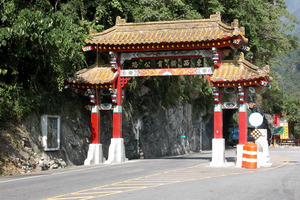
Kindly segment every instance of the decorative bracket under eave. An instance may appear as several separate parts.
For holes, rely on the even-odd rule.
[[[124,88],[128,82],[130,79],[131,81],[131,77],[120,77],[121,79],[121,88]]]

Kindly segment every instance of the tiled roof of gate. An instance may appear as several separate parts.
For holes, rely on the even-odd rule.
[[[111,83],[115,80],[117,76],[117,72],[112,68],[107,66],[100,66],[95,64],[88,68],[86,68],[76,72],[74,76],[75,77],[69,78],[68,82],[70,83],[83,84],[91,84],[95,85],[102,84],[106,84]]]
[[[197,42],[218,40],[223,39],[228,39],[236,37],[240,37],[245,44],[249,41],[245,36],[245,31],[244,27],[239,27],[238,20],[234,20],[230,27],[221,21],[220,13],[216,13],[215,15],[211,15],[209,19],[188,20],[174,21],[161,21],[155,22],[133,23],[126,23],[125,19],[118,18],[117,16],[116,25],[102,32],[96,34],[92,34],[92,39],[85,41],[90,44],[109,45],[124,45],[147,44],[172,43]]]
[[[272,79],[269,75],[269,66],[267,66],[262,69],[252,64],[246,60],[244,59],[244,55],[245,54],[241,53],[232,60],[223,60],[221,64],[220,68],[214,70],[214,72],[210,79],[213,82],[236,82],[245,81],[258,80],[262,80],[271,81]]]

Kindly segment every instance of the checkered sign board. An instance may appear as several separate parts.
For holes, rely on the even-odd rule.
[[[257,138],[262,137],[266,139],[267,139],[267,129],[255,129],[251,132],[251,136],[255,139],[259,139]]]
[[[251,135],[254,139],[258,139],[262,134],[261,133],[258,129],[254,129],[251,133]]]

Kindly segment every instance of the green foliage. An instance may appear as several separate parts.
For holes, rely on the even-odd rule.
[[[178,0],[166,0],[162,1],[152,0],[140,0],[137,6],[134,8],[133,13],[133,18],[132,20],[136,22],[155,21],[168,20],[189,19],[193,19],[202,18],[200,13],[193,9],[192,5],[188,4],[189,3],[184,1]]]
[[[1,0],[1,13],[0,42],[0,58],[1,62],[0,67],[0,83],[1,87],[0,94],[1,109],[0,114],[0,118],[7,118],[14,117],[21,118],[23,115],[39,108],[41,104],[41,100],[53,95],[62,90],[65,78],[83,63],[84,57],[80,50],[84,40],[87,36],[87,25],[86,27],[75,24],[73,19],[59,11],[55,12],[51,6],[42,1],[30,1],[26,3],[22,1],[9,1]]]
[[[260,92],[262,97],[262,103],[261,110],[263,113],[278,114],[282,112],[283,100],[283,95],[278,84],[278,82],[274,81],[273,81],[271,85],[272,85],[272,88],[269,89],[265,88],[261,88]]]
[[[297,138],[300,138],[300,102],[300,98],[295,98],[294,96],[290,96],[288,95],[286,100],[284,102],[283,108],[286,115],[284,118],[288,120],[290,128],[290,133]]]
[[[287,116],[285,117],[287,118],[289,122],[298,123],[300,123],[300,100],[299,98],[289,97],[284,102],[284,103],[283,107],[285,112]]]
[[[121,16],[129,22],[208,18],[217,11],[221,11],[223,22],[230,24],[235,18],[239,19],[240,25],[246,27],[246,36],[250,41],[251,50],[246,56],[252,62],[263,65],[267,63],[275,56],[293,49],[297,44],[295,38],[286,34],[285,30],[290,29],[296,21],[287,11],[283,0],[274,1],[262,0],[166,0],[159,1],[153,0],[56,0],[52,1],[46,0],[0,0],[0,109],[0,119],[15,118],[19,119],[27,113],[40,109],[51,110],[58,105],[60,97],[59,93],[62,89],[64,79],[76,71],[87,65],[85,56],[81,53],[81,49],[88,34],[101,31],[114,25],[116,16]],[[166,107],[173,104],[176,98],[198,105],[200,100],[211,102],[211,92],[205,79],[201,77],[178,77],[141,79],[139,83],[133,81],[131,86],[144,84],[158,94],[163,100],[162,104]],[[279,98],[280,92],[276,88],[266,93],[266,98]],[[270,111],[279,110],[279,105],[274,105],[275,106],[266,109]]]
[[[295,23],[297,22],[294,16],[289,13],[286,9],[285,1],[281,0],[276,1],[260,0],[211,0],[213,1],[204,0],[200,1],[196,0],[191,1],[194,8],[206,18],[217,11],[221,11],[223,21],[229,24],[235,19],[239,19],[240,26],[244,26],[246,31],[246,36],[249,40],[249,45],[252,49],[246,55],[247,59],[257,65],[264,65],[269,63],[274,57],[292,50],[297,46],[296,38],[293,36],[287,35],[285,31],[293,28]]]
[[[298,48],[290,54],[285,55],[278,58],[274,60],[273,68],[280,76],[276,77],[276,79],[281,85],[281,89],[286,93],[293,93],[294,96],[300,98],[300,87],[299,83],[300,71],[300,49]]]

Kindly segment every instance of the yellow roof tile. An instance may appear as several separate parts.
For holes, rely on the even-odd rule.
[[[211,82],[236,82],[252,80],[264,79],[265,80],[270,81],[273,79],[269,76],[269,72],[264,70],[265,69],[260,69],[256,66],[244,59],[243,53],[240,53],[240,55],[236,56],[234,60],[223,60],[221,64],[220,68],[214,70],[214,72],[210,79]]]
[[[112,68],[108,66],[104,66],[92,65],[91,67],[83,69],[75,73],[74,77],[70,78],[69,78],[68,82],[70,83],[83,84],[93,84],[91,85],[106,84],[111,83],[115,80],[117,76],[117,72]]]
[[[225,37],[240,37],[246,44],[249,40],[244,35],[244,27],[238,28],[238,21],[229,26],[221,22],[220,12],[214,15],[211,15],[210,19],[187,20],[175,21],[143,22],[145,23],[129,23],[117,16],[116,25],[102,32],[96,34],[92,34],[92,39],[85,41],[90,44],[109,45],[120,45],[153,44],[166,43],[189,42],[195,42],[208,41],[222,39]]]

